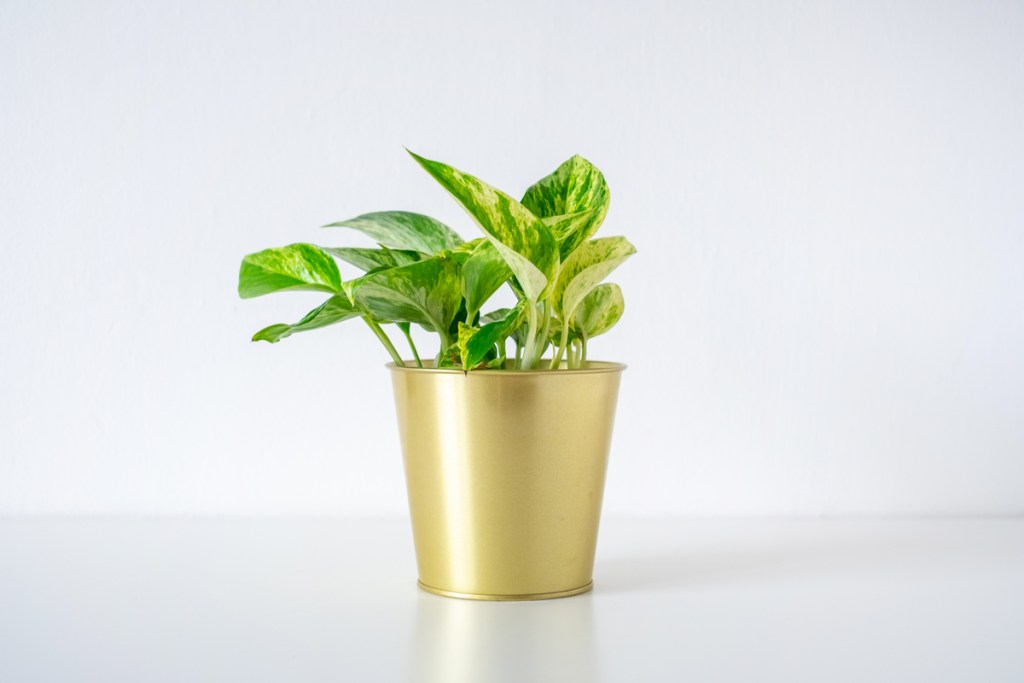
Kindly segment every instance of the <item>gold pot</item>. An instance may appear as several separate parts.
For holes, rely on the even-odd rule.
[[[583,369],[549,371],[477,370],[467,373],[462,370],[388,366],[392,373],[421,589],[446,596],[486,600],[531,600],[575,595],[590,590],[605,475],[619,383],[624,364],[589,361]]]

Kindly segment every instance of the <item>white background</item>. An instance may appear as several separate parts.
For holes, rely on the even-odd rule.
[[[515,194],[576,152],[603,168],[614,196],[603,234],[627,234],[640,252],[613,276],[627,294],[627,313],[617,329],[592,345],[592,356],[626,362],[605,510],[618,515],[1021,514],[1024,506],[1024,11],[1017,2],[602,3],[58,3],[1,1],[0,9],[0,513],[405,514],[404,489],[384,351],[356,322],[270,344],[249,344],[249,334],[269,323],[296,320],[320,300],[317,295],[287,294],[243,303],[234,295],[238,263],[244,253],[297,241],[339,245],[353,236],[317,226],[371,210],[402,209],[428,212],[473,237],[477,231],[457,206],[404,154],[403,145],[471,172]]]

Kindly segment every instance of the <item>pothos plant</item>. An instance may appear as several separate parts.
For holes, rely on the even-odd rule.
[[[393,323],[406,339],[417,367],[424,366],[409,329],[413,323],[439,336],[439,349],[434,361],[435,367],[537,369],[578,368],[586,364],[588,340],[608,331],[623,316],[624,304],[620,287],[603,280],[636,249],[623,237],[592,238],[608,212],[609,190],[601,171],[577,155],[528,188],[520,202],[466,172],[410,153],[413,158],[458,201],[481,228],[485,236],[466,242],[447,225],[422,214],[400,211],[373,212],[323,226],[358,230],[378,242],[378,248],[320,247],[303,242],[250,254],[242,260],[237,291],[243,299],[285,290],[312,290],[331,294],[327,300],[294,324],[275,324],[258,331],[252,339],[275,342],[297,333],[359,318],[373,331],[399,367],[407,365],[382,326]],[[518,299],[513,307],[482,312],[487,301],[506,283]],[[359,277],[343,281],[335,258],[365,272]],[[554,350],[550,360],[541,360],[549,344]],[[509,339],[514,343],[514,354],[508,355]]]

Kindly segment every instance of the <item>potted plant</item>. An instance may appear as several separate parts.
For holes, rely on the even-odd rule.
[[[619,379],[625,365],[588,360],[588,341],[612,328],[625,310],[620,288],[603,280],[636,250],[624,237],[593,238],[609,207],[609,189],[599,169],[576,155],[528,189],[520,202],[465,172],[409,152],[413,158],[461,204],[485,234],[467,242],[448,226],[421,214],[397,211],[371,213],[324,226],[356,229],[378,242],[378,248],[322,247],[300,243],[247,255],[241,263],[238,290],[243,299],[286,290],[319,290],[331,296],[295,324],[275,324],[256,332],[252,339],[276,342],[292,334],[361,318],[389,352],[421,588],[441,595],[480,599],[540,599],[578,594],[590,589],[602,495]],[[438,353],[429,361],[417,350],[409,329],[413,323],[438,336]],[[487,301],[505,284],[513,290],[517,302],[513,307],[484,311]],[[403,358],[383,326],[394,324],[409,346],[411,358]],[[338,260],[364,271],[358,278],[342,280]]]

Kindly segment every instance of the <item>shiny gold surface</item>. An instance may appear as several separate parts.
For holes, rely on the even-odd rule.
[[[392,372],[421,588],[454,597],[497,600],[538,599],[583,593],[590,588],[606,468],[620,376],[625,365],[590,361],[583,369],[551,371],[476,371],[388,366]]]
[[[576,595],[588,592],[593,589],[593,582],[577,588],[549,593],[504,595],[498,594],[471,594],[437,589],[418,581],[418,586],[421,590],[443,596],[463,599],[497,601],[519,601],[542,600]]]

